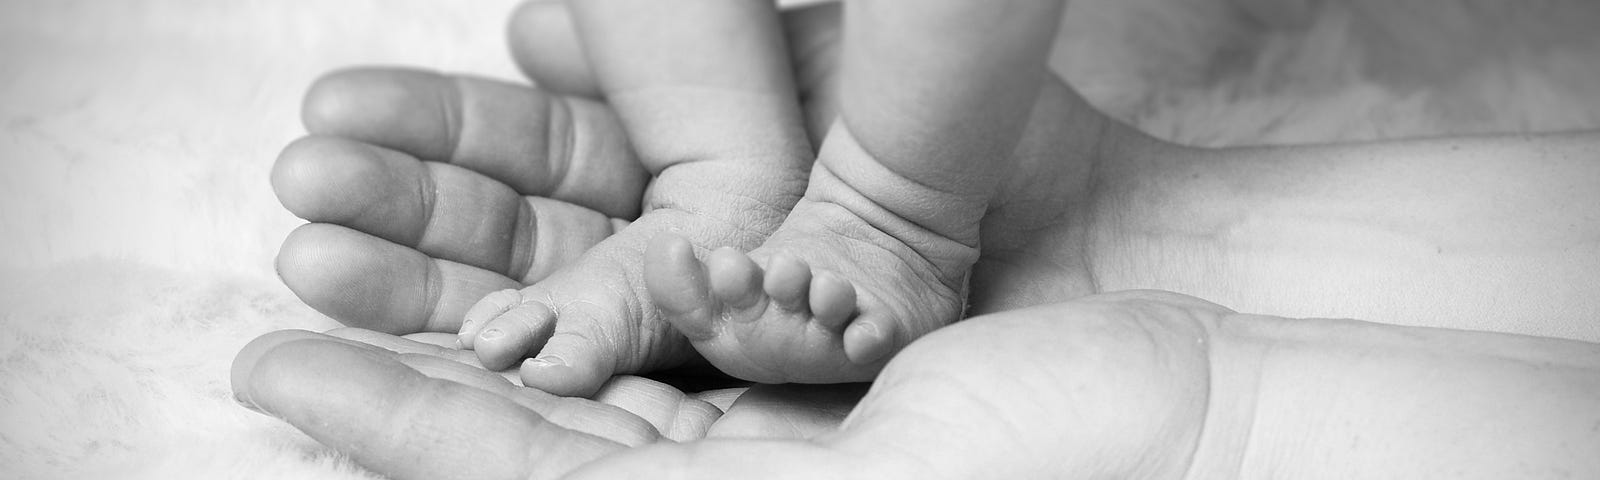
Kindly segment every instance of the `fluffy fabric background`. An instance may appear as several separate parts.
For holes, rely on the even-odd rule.
[[[271,265],[276,246],[298,222],[277,205],[266,178],[277,149],[301,133],[297,114],[300,92],[322,71],[353,64],[401,64],[519,79],[503,50],[501,28],[511,0],[476,1],[468,5],[440,0],[217,2],[206,0],[0,0],[0,180],[0,478],[126,477],[359,478],[371,476],[277,421],[247,411],[232,403],[226,374],[233,355],[249,338],[277,328],[326,329],[334,323],[308,309],[276,281]],[[1076,0],[1069,9],[1055,64],[1099,107],[1164,138],[1199,145],[1320,142],[1459,133],[1563,130],[1600,127],[1600,35],[1600,5],[1589,1],[1177,0]]]

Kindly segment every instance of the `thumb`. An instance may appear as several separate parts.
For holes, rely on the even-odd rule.
[[[583,463],[622,448],[620,444],[558,426],[509,398],[450,381],[431,378],[401,363],[393,353],[307,332],[290,331],[265,335],[245,347],[234,362],[233,383],[235,393],[242,403],[288,422],[322,444],[349,455],[356,462],[392,478],[552,478]]]

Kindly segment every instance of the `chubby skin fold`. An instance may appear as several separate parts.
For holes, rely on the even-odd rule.
[[[614,373],[652,371],[679,365],[696,358],[690,344],[657,313],[645,290],[641,259],[650,239],[664,232],[678,233],[699,247],[728,246],[755,248],[776,228],[801,194],[813,149],[802,126],[800,105],[787,62],[778,14],[771,3],[724,0],[670,5],[634,0],[599,0],[569,5],[604,98],[615,113],[638,159],[653,176],[641,217],[564,268],[523,288],[486,297],[467,312],[460,330],[461,345],[475,349],[485,367],[500,369],[519,365],[525,384],[564,395],[589,395]],[[695,30],[673,29],[660,18],[680,15],[697,20]],[[703,52],[702,61],[680,62],[682,51]]]
[[[772,6],[706,4],[704,12],[654,6],[632,0],[606,0],[572,5],[595,76],[644,165],[655,176],[642,217],[565,270],[518,291],[488,296],[464,318],[460,338],[491,369],[520,364],[525,383],[563,394],[587,394],[610,374],[665,369],[690,360],[685,342],[723,370],[761,381],[841,382],[870,379],[887,356],[923,334],[962,317],[967,276],[977,258],[979,222],[1000,179],[1009,173],[1009,158],[1045,75],[1044,54],[1058,17],[1059,1],[1026,0],[992,10],[964,2],[922,2],[910,17],[887,5],[848,7],[860,25],[896,23],[897,29],[846,28],[844,40],[858,45],[843,57],[841,119],[825,138],[808,182],[801,181],[811,158],[791,71]],[[647,291],[647,285],[685,283],[708,304],[695,308]],[[725,246],[751,251],[745,262],[723,254],[715,271],[680,256]],[[641,8],[694,18],[707,29],[681,32],[637,13]],[[655,249],[681,257],[641,262],[650,242],[666,234],[681,237],[692,247]],[[663,62],[679,51],[720,52],[717,66],[694,61]],[[746,326],[710,329],[724,314]],[[674,328],[694,330],[704,341],[688,342]],[[907,42],[907,38],[945,38],[938,43]],[[763,278],[759,286],[745,277],[753,269]],[[722,64],[738,65],[750,71],[730,72]],[[931,138],[953,148],[930,148]],[[639,265],[668,267],[650,273]]]
[[[845,44],[841,117],[825,138],[803,198],[766,243],[746,255],[719,249],[699,262],[692,244],[674,235],[659,235],[646,253],[644,273],[651,297],[666,319],[686,334],[700,353],[722,371],[753,381],[822,383],[870,380],[888,356],[922,335],[962,318],[967,279],[978,257],[979,225],[1000,181],[1011,174],[1011,157],[1045,77],[1045,48],[1054,34],[1059,2],[1019,0],[974,16],[972,5],[961,2],[921,3],[914,13],[878,3],[846,5]],[[850,27],[893,24],[895,29]]]

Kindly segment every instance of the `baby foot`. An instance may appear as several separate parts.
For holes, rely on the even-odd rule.
[[[1059,2],[1023,2],[1008,8],[970,12],[954,4],[935,2],[910,13],[872,2],[846,4],[852,22],[845,22],[840,118],[824,142],[804,196],[768,241],[743,258],[735,252],[718,251],[701,263],[685,241],[659,236],[645,255],[645,281],[656,307],[713,365],[735,376],[761,382],[843,382],[871,380],[893,353],[926,333],[962,318],[968,278],[979,255],[980,223],[1003,178],[1012,173],[1012,156],[1046,74],[1044,58],[1059,15]],[[895,25],[895,29],[873,29],[874,25]],[[905,38],[930,39],[912,45]]]
[[[756,247],[780,224],[802,192],[813,151],[803,126],[800,105],[775,8],[758,2],[709,2],[667,6],[649,2],[572,2],[573,20],[582,24],[584,51],[607,101],[627,131],[629,144],[653,179],[644,200],[646,213],[584,254],[581,258],[526,288],[489,295],[466,312],[459,337],[463,346],[474,349],[485,368],[498,369],[519,365],[524,383],[551,393],[587,396],[614,374],[646,372],[675,367],[695,359],[695,353],[679,332],[658,316],[644,288],[642,258],[650,239],[667,232],[681,235],[695,244]],[[662,18],[697,19],[693,22],[662,22]],[[718,62],[697,64],[704,57]]]
[[[977,245],[955,239],[895,213],[938,203],[975,229],[983,201],[939,193],[881,167],[841,129],[834,129],[804,197],[767,242],[747,255],[726,246],[709,254],[704,262],[697,259],[691,243],[671,234],[658,236],[645,253],[645,282],[652,298],[664,317],[686,335],[701,354],[722,371],[744,379],[767,383],[829,383],[871,380],[890,355],[918,337],[962,318],[968,273],[979,255]],[[853,185],[874,186],[893,195],[865,195]],[[846,182],[832,172],[842,165],[856,182]]]

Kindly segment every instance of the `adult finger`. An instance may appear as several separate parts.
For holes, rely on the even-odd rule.
[[[540,197],[524,197],[503,183],[476,172],[445,163],[419,161],[405,153],[341,137],[311,136],[297,140],[283,150],[272,172],[272,184],[284,206],[299,217],[314,222],[334,223],[418,250],[429,256],[487,270],[528,284],[544,277],[613,233],[623,223],[583,206]]]
[[[533,411],[503,396],[454,382],[430,378],[387,355],[339,342],[305,337],[267,335],[247,346],[234,366],[234,391],[241,401],[292,424],[320,442],[346,454],[364,466],[394,478],[554,478],[576,466],[623,448],[620,444],[555,425]]]
[[[504,396],[533,411],[559,426],[599,436],[624,445],[634,446],[657,442],[665,432],[638,411],[606,402],[573,397],[560,397],[522,386],[514,371],[492,372],[481,367],[472,352],[440,346],[358,328],[342,328],[326,332],[328,336],[394,352],[395,359],[429,377],[452,381]],[[675,404],[654,406],[657,411],[671,409],[674,413],[681,408]],[[656,414],[647,410],[644,414]]]
[[[398,334],[455,331],[469,307],[483,296],[495,291],[520,287],[520,283],[499,273],[432,257],[415,250],[340,225],[313,223],[296,228],[286,239],[277,258],[277,270],[284,283],[311,307],[347,325]]]
[[[765,438],[810,438],[836,429],[866,392],[870,384],[807,385],[786,384],[782,385],[756,385],[741,394],[707,433],[707,437]]]
[[[592,208],[612,216],[630,218],[637,213],[647,177],[633,155],[614,115],[604,106],[592,101],[550,94],[529,87],[485,79],[398,68],[366,68],[332,72],[316,81],[307,93],[301,114],[309,132],[343,137],[403,151],[422,160],[451,163],[482,174],[507,185],[522,195],[546,196]]]
[[[582,467],[575,478],[624,478],[647,473],[685,478],[741,478],[776,475],[783,478],[940,478],[1127,477],[1141,471],[1156,476],[1185,471],[1202,423],[1219,417],[1206,415],[1208,384],[1227,380],[1211,376],[1207,358],[1234,353],[1206,337],[1200,322],[1223,309],[1195,312],[1161,303],[1160,295],[1132,294],[1086,302],[1020,310],[949,326],[922,338],[896,356],[839,429],[801,440],[715,439],[690,444],[658,445],[622,452]],[[1226,422],[1220,432],[1238,432],[1236,423]],[[1220,383],[1231,388],[1253,385]]]
[[[530,0],[519,5],[510,16],[507,27],[507,41],[513,59],[522,72],[544,89],[564,94],[599,99],[602,94],[573,22],[570,9],[564,1]]]
[[[710,403],[688,395],[678,389],[657,381],[630,375],[618,375],[603,384],[593,397],[596,401],[621,408],[649,422],[665,437],[675,441],[690,441],[702,438],[724,412]]]

